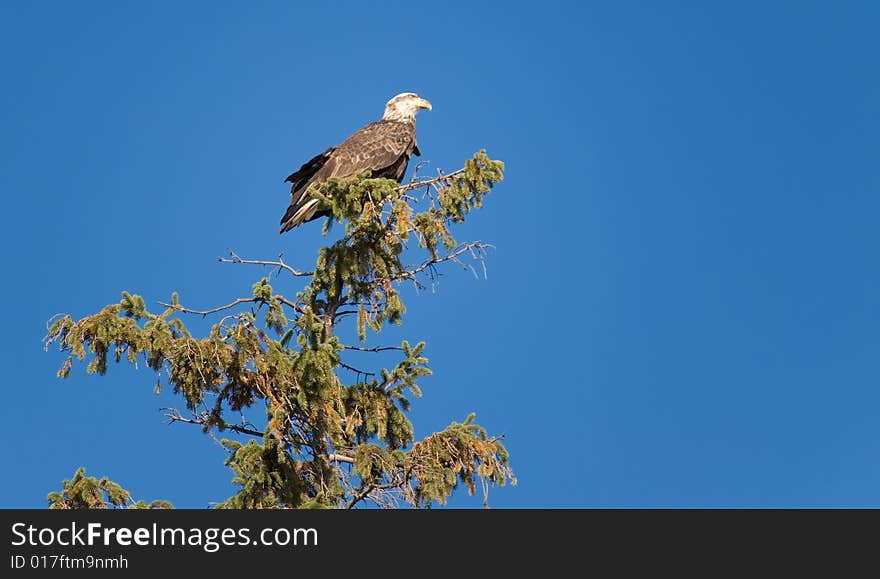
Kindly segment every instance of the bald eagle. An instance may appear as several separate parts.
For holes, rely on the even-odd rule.
[[[305,163],[284,181],[291,183],[291,201],[281,221],[281,234],[301,224],[330,214],[329,210],[318,210],[318,201],[308,194],[309,186],[319,185],[332,177],[345,179],[354,177],[370,169],[373,178],[387,178],[402,182],[411,155],[420,155],[416,140],[415,115],[421,109],[432,109],[431,103],[413,93],[401,93],[387,102],[382,119],[365,126],[337,146],[329,148]]]

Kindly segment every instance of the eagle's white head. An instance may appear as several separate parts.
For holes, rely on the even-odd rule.
[[[401,93],[389,100],[384,111],[383,120],[389,120],[414,123],[416,114],[419,110],[424,109],[432,110],[432,106],[430,102],[413,93]]]

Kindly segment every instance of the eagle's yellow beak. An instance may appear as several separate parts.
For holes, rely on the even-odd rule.
[[[428,100],[419,98],[421,99],[419,99],[418,107],[421,109],[425,109],[432,110],[432,106],[430,102]]]

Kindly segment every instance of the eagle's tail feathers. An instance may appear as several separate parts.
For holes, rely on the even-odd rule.
[[[281,226],[280,233],[284,233],[301,224],[311,220],[314,216],[319,200],[314,198],[304,199],[300,204],[291,204],[288,208],[284,216],[281,221]]]

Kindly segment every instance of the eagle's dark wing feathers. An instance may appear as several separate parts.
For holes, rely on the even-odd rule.
[[[333,146],[313,158],[306,163],[298,170],[287,177],[284,181],[292,183],[291,190],[292,197],[291,206],[298,204],[302,199],[306,192],[308,183],[315,175],[327,162],[331,158],[332,154],[336,149]]]

